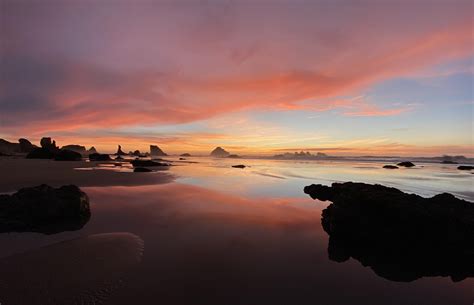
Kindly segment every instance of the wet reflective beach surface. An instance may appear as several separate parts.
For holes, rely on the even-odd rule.
[[[424,277],[408,282],[389,280],[353,259],[342,262],[331,260],[328,254],[328,237],[321,225],[321,213],[330,203],[313,200],[303,193],[303,187],[313,183],[329,184],[335,181],[353,181],[382,184],[396,187],[404,191],[426,196],[447,192],[473,202],[473,174],[459,171],[455,165],[419,164],[413,169],[384,170],[380,162],[313,162],[250,160],[225,160],[201,158],[186,158],[200,163],[175,162],[168,170],[148,173],[132,173],[126,179],[140,179],[135,183],[123,183],[123,177],[108,185],[102,181],[95,186],[90,182],[79,186],[90,197],[92,217],[81,230],[48,235],[33,233],[0,233],[0,265],[2,269],[0,284],[0,303],[5,304],[177,304],[439,304],[471,304],[474,299],[474,278],[468,278],[455,283],[450,277]],[[125,165],[116,171],[127,175],[129,168]],[[231,168],[236,163],[250,166],[243,169]],[[167,175],[165,180],[156,179],[160,175]],[[143,178],[152,175],[153,179]]]

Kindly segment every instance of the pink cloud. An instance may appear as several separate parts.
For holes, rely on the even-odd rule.
[[[347,15],[341,15],[341,9],[330,6],[321,11],[317,5],[276,6],[271,8],[264,6],[249,7],[242,5],[215,6],[192,9],[176,6],[159,8],[142,6],[119,7],[112,9],[101,3],[94,12],[78,4],[72,6],[58,5],[58,14],[49,8],[32,5],[29,9],[7,6],[5,38],[3,49],[1,103],[0,125],[3,133],[12,134],[86,128],[193,122],[244,109],[300,110],[319,111],[338,109],[346,116],[383,116],[396,115],[409,111],[408,107],[382,109],[379,105],[336,99],[340,96],[351,95],[382,80],[407,75],[427,66],[473,54],[472,43],[472,17],[461,8],[439,4],[431,5],[428,11],[421,1],[410,7],[391,4],[376,6],[369,2],[356,7],[347,4]],[[132,12],[141,18],[132,21],[127,16]],[[90,18],[78,18],[77,10],[82,11]],[[101,12],[109,12],[109,18],[103,20]]]

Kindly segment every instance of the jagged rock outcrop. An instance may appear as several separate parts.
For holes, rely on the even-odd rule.
[[[92,153],[88,155],[90,161],[110,161],[112,160],[108,154],[106,154]]]
[[[210,154],[210,156],[215,157],[227,157],[231,154],[228,152],[224,149],[220,147],[216,147]]]
[[[57,161],[81,161],[82,159],[82,155],[79,153],[75,151],[64,149],[62,149],[55,155],[54,160]]]
[[[91,154],[98,153],[98,152],[94,146],[92,146],[88,151],[87,149],[87,154]]]
[[[153,156],[167,156],[167,154],[157,146],[155,145],[150,145],[150,155]]]
[[[20,152],[23,153],[28,153],[32,151],[32,150],[37,147],[34,145],[28,140],[24,138],[20,138],[19,140],[19,144]]]
[[[0,232],[37,232],[47,234],[52,234],[61,232],[81,229],[88,221],[91,215],[88,196],[75,185],[69,185],[58,188],[54,188],[47,185],[42,185],[34,187],[24,188],[11,195],[0,195]]]
[[[59,153],[60,149],[56,146],[56,142],[55,141],[51,141],[51,138],[47,137],[43,137],[40,142],[41,146],[40,148],[34,148],[31,152],[27,154],[26,158],[31,159],[52,159]]]
[[[50,137],[43,137],[40,141],[41,148],[50,150],[51,151],[58,151],[59,149],[59,148],[54,140],[52,141]]]
[[[32,151],[36,146],[26,139],[22,138],[20,138],[18,142],[18,143],[9,142],[9,141],[2,139],[0,139],[0,152],[6,155],[10,155],[20,153],[28,153]]]
[[[118,148],[116,153],[115,154],[115,155],[120,156],[126,155],[127,154],[123,152],[121,148],[121,145],[118,145]]]
[[[129,162],[135,167],[147,167],[166,166],[170,166],[170,164],[162,162],[157,162],[150,160],[133,160]]]
[[[347,182],[348,183],[333,183],[331,187],[322,185],[312,185],[305,187],[304,191],[314,199],[333,201],[322,213],[322,227],[330,235],[328,251],[330,259],[340,262],[345,261],[352,257],[366,266],[370,266],[379,276],[396,281],[411,281],[426,276],[450,276],[453,281],[459,281],[474,276],[474,204],[445,193],[429,198],[424,198],[414,194],[408,194],[394,188],[377,185]]]
[[[81,154],[86,154],[87,152],[85,146],[73,144],[69,145],[66,145],[61,147],[61,150],[67,150],[74,151]]]
[[[414,167],[415,165],[415,164],[409,161],[403,161],[405,162],[401,162],[397,164],[398,166],[407,167]]]
[[[19,151],[19,144],[17,143],[12,143],[6,140],[2,139],[0,139],[0,152],[5,153],[3,154],[9,155],[15,153]]]

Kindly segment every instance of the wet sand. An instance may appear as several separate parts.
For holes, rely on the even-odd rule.
[[[59,162],[60,161],[32,159],[0,158],[0,193],[5,192],[12,192],[24,187],[30,187],[42,184],[47,184],[54,187],[59,187],[63,185],[74,184],[80,187],[93,186],[118,186],[151,185],[172,182],[174,178],[171,174],[164,171],[148,173],[119,172],[108,168],[97,168],[97,164],[103,164],[108,162],[65,161]]]

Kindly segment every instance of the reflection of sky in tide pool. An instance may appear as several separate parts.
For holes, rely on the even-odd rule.
[[[168,170],[178,177],[177,181],[157,185],[82,187],[90,198],[92,214],[91,220],[79,231],[48,235],[25,233],[0,234],[0,261],[7,256],[24,252],[31,253],[42,246],[99,233],[130,232],[144,241],[143,260],[124,277],[123,286],[104,300],[103,305],[148,304],[290,304],[428,304],[432,305],[467,304],[474,298],[472,277],[456,283],[448,277],[426,277],[407,283],[387,280],[353,259],[340,263],[328,259],[328,237],[321,227],[321,212],[328,204],[313,200],[303,193],[303,186],[313,183],[328,183],[338,180],[364,181],[395,185],[422,194],[429,194],[444,191],[469,192],[472,179],[469,173],[458,172],[455,167],[427,164],[415,169],[385,170],[377,163],[323,162],[288,162],[257,160],[215,160],[203,158],[188,158],[201,163],[177,163]],[[145,175],[163,175],[163,171],[151,173],[132,173],[131,179]],[[53,274],[52,279],[70,285],[75,276],[56,279]],[[242,170],[229,167],[240,163],[251,166]],[[58,285],[49,285],[53,296]],[[88,289],[92,293],[99,288],[92,285]],[[17,287],[21,292],[22,281],[18,280]],[[85,267],[83,273],[93,272]],[[65,257],[65,264],[69,263],[69,257]],[[396,270],[405,270],[402,265]],[[43,252],[48,259],[47,249]]]
[[[0,257],[8,253],[18,253],[63,240],[105,232],[131,232],[144,240],[143,261],[127,275],[121,288],[113,293],[103,304],[117,305],[128,304],[181,304],[218,304],[347,304],[466,304],[472,300],[472,278],[455,283],[448,277],[426,277],[408,283],[390,281],[378,276],[368,267],[353,259],[340,263],[329,260],[327,251],[328,237],[320,225],[321,210],[326,206],[307,198],[251,198],[205,188],[175,183],[159,185],[122,187],[92,187],[84,188],[91,200],[92,218],[82,230],[49,236],[37,234],[0,234]],[[54,280],[70,283],[69,277]],[[82,272],[93,272],[85,267]]]
[[[281,197],[305,197],[303,187],[313,183],[317,183],[329,185],[333,182],[344,182],[348,181],[374,183],[395,187],[407,192],[414,193],[424,196],[432,196],[446,191],[466,200],[474,201],[474,176],[469,172],[457,170],[457,165],[451,165],[431,163],[417,163],[415,168],[401,168],[393,170],[381,168],[387,163],[373,162],[335,161],[286,161],[241,159],[231,160],[226,159],[188,158],[200,162],[195,164],[184,164],[172,167],[170,171],[178,176],[177,181],[252,197],[270,196]],[[244,169],[232,168],[236,164],[244,164],[248,166]]]

